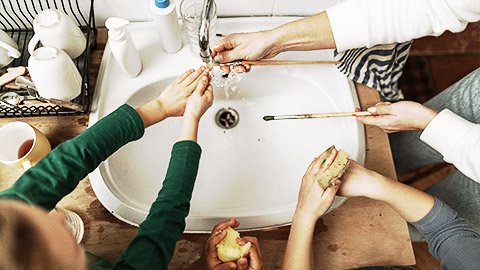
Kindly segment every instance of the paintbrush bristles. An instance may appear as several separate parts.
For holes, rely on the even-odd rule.
[[[274,116],[265,116],[264,115],[263,120],[267,121],[274,120]]]

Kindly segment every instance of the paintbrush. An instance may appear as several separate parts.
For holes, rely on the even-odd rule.
[[[361,111],[359,112],[345,112],[331,113],[309,114],[286,115],[269,116],[265,116],[264,115],[263,120],[267,121],[274,120],[298,119],[307,119],[320,118],[341,117],[362,116],[369,116],[373,115],[370,112],[366,111]]]
[[[341,61],[308,61],[288,60],[238,60],[240,61],[236,61],[228,63],[222,63],[214,62],[213,65],[224,66],[232,66],[245,65],[247,64],[253,66],[261,66],[282,65],[304,65],[325,64],[340,64],[343,62]]]

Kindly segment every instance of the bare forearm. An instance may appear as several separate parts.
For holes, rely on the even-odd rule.
[[[391,206],[394,210],[408,222],[416,222],[425,217],[432,209],[435,201],[432,196],[424,192],[396,181],[390,179],[381,175],[377,174],[377,177],[381,178],[382,183],[378,193],[377,191],[371,198],[385,202]]]
[[[272,30],[272,33],[275,39],[278,52],[291,51],[302,51],[324,49],[332,49],[336,48],[334,38],[326,12],[321,13],[299,20],[280,26]]]
[[[199,121],[192,117],[184,117],[183,124],[182,122],[182,127],[179,138],[180,141],[185,140],[190,140],[196,142],[197,142],[197,138],[198,128]]]
[[[307,270],[312,269],[313,265],[313,251],[312,242],[315,224],[317,222],[307,217],[303,218],[301,214],[295,214],[293,219],[291,228],[284,257],[282,269],[298,269]]]
[[[152,100],[146,104],[136,109],[137,113],[139,114],[142,119],[145,128],[157,123],[163,121],[167,116],[162,107],[161,103],[157,100]]]

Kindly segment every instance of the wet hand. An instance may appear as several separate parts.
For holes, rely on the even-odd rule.
[[[192,69],[187,71],[167,86],[156,100],[160,105],[161,110],[165,113],[166,117],[178,116],[182,116],[184,113],[187,100],[191,95],[197,88],[202,77],[208,74],[205,67],[201,67],[196,70]]]
[[[416,102],[406,101],[401,101],[396,103],[384,102],[377,103],[374,107],[368,108],[368,111],[372,113],[372,116],[357,116],[357,119],[366,125],[373,125],[378,127],[388,133],[410,130],[423,130],[438,113],[438,112],[422,105]]]
[[[214,99],[212,86],[210,83],[210,79],[209,74],[205,72],[198,81],[195,89],[188,98],[186,102],[185,110],[184,115],[185,118],[191,118],[197,121],[199,121],[201,117],[212,104]]]
[[[212,50],[212,55],[214,56],[214,60],[220,63],[229,63],[238,60],[256,60],[272,58],[280,52],[275,50],[275,44],[272,31],[259,31],[261,32],[243,33],[231,34],[214,44]],[[240,65],[233,67],[237,73],[241,73],[250,71],[250,65]],[[231,73],[231,68],[227,66],[220,67],[227,73]]]

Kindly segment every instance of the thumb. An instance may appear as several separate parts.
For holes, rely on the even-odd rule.
[[[207,252],[212,254],[216,254],[216,245],[227,236],[227,232],[225,231],[221,231],[211,236],[207,241]]]
[[[380,102],[382,103],[378,103],[373,107],[368,108],[367,111],[374,114],[379,115],[386,115],[391,114],[391,103],[389,102]]]
[[[220,265],[214,268],[216,270],[230,270],[237,269],[237,266],[235,262],[226,262],[228,263],[223,263]]]
[[[338,190],[340,186],[341,182],[339,179],[336,179],[334,185],[327,188],[322,196],[322,200],[323,198],[327,201],[333,201]]]
[[[243,59],[244,57],[239,54],[235,49],[231,49],[233,50],[224,51],[217,54],[214,58],[214,60],[218,62],[223,63],[234,62],[232,61]]]

